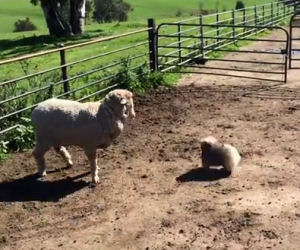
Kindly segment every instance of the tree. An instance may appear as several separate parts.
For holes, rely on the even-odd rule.
[[[245,8],[245,4],[241,1],[237,1],[235,9],[237,10],[244,9]]]
[[[93,18],[97,21],[103,23],[103,22],[122,21],[127,21],[128,17],[128,13],[131,9],[131,5],[127,3],[122,0],[94,0],[94,5],[95,9],[93,14]]]
[[[50,34],[60,37],[65,36],[69,36],[75,34],[82,34],[84,31],[85,2],[86,0],[31,0],[31,3],[35,5],[40,4],[43,10],[48,29]]]

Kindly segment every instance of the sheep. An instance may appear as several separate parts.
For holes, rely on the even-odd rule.
[[[236,169],[239,165],[241,161],[241,157],[239,153],[236,148],[228,144],[221,144],[217,139],[212,136],[209,136],[202,139],[201,140],[202,160],[202,164],[203,168],[208,168],[211,166],[223,166],[225,170],[232,174]]]
[[[98,170],[96,155],[97,148],[105,148],[109,146],[115,138],[117,138],[123,130],[124,125],[128,117],[132,118],[135,117],[133,98],[133,94],[127,90],[115,89],[107,94],[102,102],[92,102],[82,103],[75,101],[52,98],[41,103],[34,109],[31,115],[31,119],[36,129],[36,145],[33,151],[33,155],[37,163],[39,176],[46,176],[46,167],[44,158],[44,154],[52,147],[59,153],[66,162],[69,167],[73,165],[71,157],[65,146],[75,145],[81,147],[84,151],[90,163],[92,178],[92,183],[99,183]]]

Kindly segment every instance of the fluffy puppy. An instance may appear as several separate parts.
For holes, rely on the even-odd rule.
[[[202,164],[204,168],[208,168],[211,166],[222,166],[226,169],[225,170],[231,173],[238,167],[241,161],[241,157],[236,148],[228,144],[223,144],[217,141],[217,139],[212,136],[207,136],[209,137],[204,138],[201,140],[202,158]]]

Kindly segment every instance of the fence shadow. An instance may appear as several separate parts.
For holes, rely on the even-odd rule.
[[[22,178],[7,182],[0,183],[0,202],[10,202],[33,201],[51,201],[55,202],[62,198],[79,190],[87,186],[89,184],[83,180],[75,181],[75,180],[83,177],[90,174],[88,172],[83,174],[82,174],[75,177],[52,181],[45,181],[38,179],[36,174],[34,175],[29,175]]]
[[[213,181],[229,177],[230,175],[231,174],[222,168],[220,169],[210,169],[198,168],[194,168],[196,169],[192,169],[176,178],[176,181],[181,182],[190,182],[195,181],[202,182],[209,181]]]

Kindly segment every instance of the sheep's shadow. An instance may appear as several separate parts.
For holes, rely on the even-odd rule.
[[[32,201],[51,201],[55,202],[62,198],[83,188],[89,184],[83,180],[75,181],[75,180],[83,177],[89,174],[89,172],[70,178],[67,178],[59,180],[49,181],[39,179],[36,174],[26,176],[22,178],[11,181],[5,182],[0,183],[0,202],[9,202]]]
[[[196,169],[192,169],[185,173],[177,177],[176,180],[179,182],[187,182],[198,181],[200,182],[213,181],[229,177],[230,175],[230,173],[222,168],[221,169],[217,168],[203,169],[205,168],[194,168]]]

